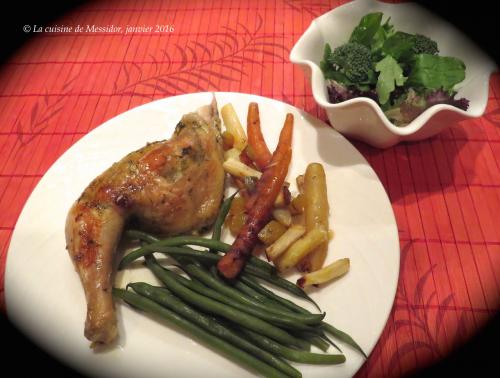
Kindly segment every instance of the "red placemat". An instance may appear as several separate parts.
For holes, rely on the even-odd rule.
[[[73,27],[69,30],[43,29],[0,69],[0,269],[1,308],[5,306],[3,295],[4,266],[10,238],[20,212],[30,193],[53,162],[78,139],[106,120],[133,107],[167,96],[200,91],[231,91],[252,93],[285,101],[325,120],[325,115],[316,105],[302,72],[288,61],[289,51],[312,19],[343,3],[293,0],[261,1],[219,1],[162,2],[104,1],[83,6],[56,22],[58,26]],[[429,141],[402,144],[386,150],[377,150],[361,143],[354,143],[374,168],[388,192],[398,223],[401,245],[401,272],[397,295],[388,323],[375,349],[357,376],[387,376],[406,374],[442,358],[477,332],[500,307],[500,130],[500,76],[497,72],[491,79],[488,108],[482,118],[462,122]],[[133,33],[125,33],[127,26],[146,27]]]

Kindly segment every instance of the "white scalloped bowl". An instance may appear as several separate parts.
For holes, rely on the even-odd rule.
[[[469,39],[450,24],[420,6],[411,3],[395,4],[382,3],[372,0],[357,0],[337,8],[315,19],[294,46],[290,54],[290,60],[303,68],[306,75],[310,80],[315,101],[325,109],[329,120],[333,127],[345,136],[359,140],[379,148],[386,148],[403,141],[414,141],[421,140],[434,136],[444,129],[465,119],[479,117],[483,114],[487,104],[490,75],[497,69],[496,64]],[[437,41],[442,56],[452,56],[462,59],[466,65],[466,79],[457,86],[458,91],[457,98],[466,97],[470,102],[469,108],[466,112],[450,105],[433,105],[406,126],[396,126],[390,122],[376,102],[371,99],[362,97],[335,104],[329,103],[325,79],[319,66],[323,53],[324,45],[328,42],[334,48],[346,42],[354,28],[365,14],[380,11],[384,13],[384,21],[389,15],[396,30],[425,35]]]

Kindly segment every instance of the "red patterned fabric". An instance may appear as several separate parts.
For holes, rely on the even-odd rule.
[[[39,33],[0,68],[0,306],[4,309],[3,288],[5,261],[10,238],[20,212],[30,193],[53,162],[77,140],[106,120],[131,108],[153,100],[184,93],[203,91],[232,91],[258,94],[287,102],[325,121],[327,116],[315,104],[305,77],[288,59],[289,51],[313,18],[339,5],[345,1],[259,0],[209,1],[101,1],[84,6],[58,20],[56,25],[73,26],[95,25],[173,27],[171,32],[140,32],[133,34],[103,31]],[[401,272],[397,296],[387,325],[373,353],[358,373],[358,377],[395,376],[412,372],[442,358],[477,332],[500,307],[500,73],[491,78],[488,108],[482,118],[462,122],[429,141],[402,144],[386,150],[377,150],[361,143],[354,142],[376,171],[389,195],[397,220],[401,244]]]

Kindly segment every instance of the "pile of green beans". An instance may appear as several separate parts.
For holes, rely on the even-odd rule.
[[[245,367],[266,377],[301,377],[301,373],[288,362],[315,364],[339,364],[345,362],[344,354],[327,354],[330,344],[340,350],[326,335],[327,333],[365,355],[357,343],[348,335],[324,321],[325,313],[313,313],[276,293],[261,284],[261,280],[285,290],[318,306],[302,289],[277,275],[273,266],[257,258],[251,259],[238,279],[230,282],[218,275],[216,265],[222,254],[229,250],[230,246],[220,241],[222,225],[234,195],[223,203],[215,224],[211,239],[191,236],[182,236],[160,239],[150,234],[135,230],[127,230],[126,235],[131,238],[140,240],[144,245],[125,256],[118,266],[121,270],[139,257],[144,257],[145,264],[164,286],[159,288],[143,282],[129,283],[126,289],[113,288],[113,295],[138,309],[163,319],[182,329],[188,334]],[[177,269],[172,270],[160,264],[154,256],[155,252],[168,255],[178,263]],[[314,353],[310,351],[312,344],[325,353]],[[189,246],[206,247],[205,251],[193,249]]]
[[[155,252],[159,252],[174,256],[188,257],[207,262],[207,261],[216,262],[221,258],[221,254],[209,253],[184,247],[187,245],[199,246],[217,250],[224,253],[230,250],[230,245],[217,240],[194,236],[178,236],[160,240],[144,232],[135,230],[129,230],[125,233],[127,237],[136,238],[149,243],[140,247],[124,256],[119,264],[118,269],[123,269],[128,265],[139,258],[149,255]],[[293,283],[278,276],[274,266],[258,258],[252,256],[249,260],[243,271],[253,276],[258,277],[267,282],[288,291],[297,296],[307,300],[315,305],[319,310],[319,307],[303,290]]]

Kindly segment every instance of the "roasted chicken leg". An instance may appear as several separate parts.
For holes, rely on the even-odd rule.
[[[126,156],[92,181],[69,211],[66,223],[66,238],[67,248],[82,282],[87,302],[87,313],[84,335],[94,344],[110,344],[117,336],[116,317],[112,297],[113,273],[113,257],[125,224],[132,217],[138,220],[144,229],[164,235],[180,234],[202,229],[212,224],[216,217],[222,199],[224,186],[223,155],[220,131],[220,122],[214,98],[213,104],[183,116],[170,140],[152,143]]]

